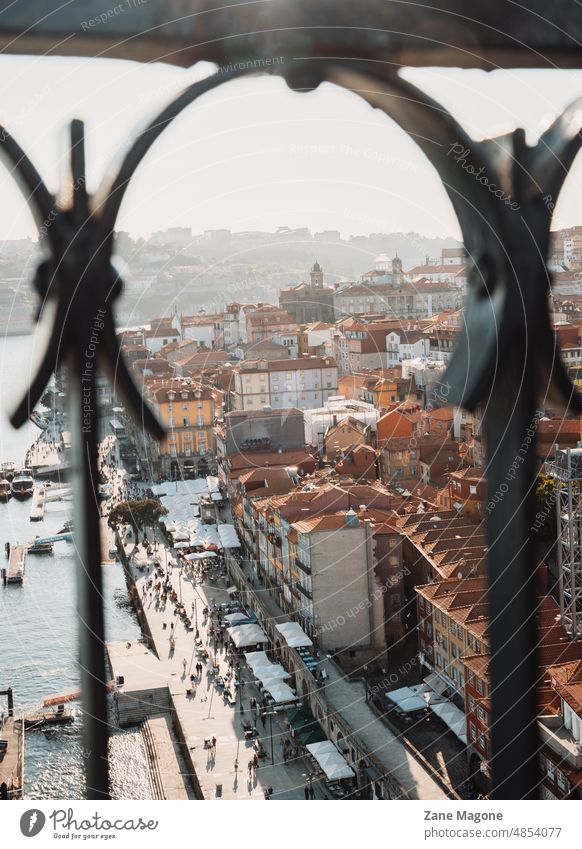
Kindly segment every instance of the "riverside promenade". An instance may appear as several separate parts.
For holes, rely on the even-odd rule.
[[[175,730],[182,743],[182,752],[198,796],[204,799],[265,799],[265,791],[272,786],[271,800],[305,799],[304,790],[309,767],[302,757],[283,762],[282,741],[289,736],[284,723],[284,714],[270,715],[258,723],[259,739],[270,756],[249,772],[248,765],[255,752],[251,741],[244,739],[243,721],[251,720],[250,699],[259,696],[248,671],[241,665],[242,687],[235,705],[230,704],[215,686],[208,663],[204,663],[201,677],[196,673],[197,653],[195,645],[196,616],[200,637],[212,660],[216,654],[208,634],[209,621],[201,611],[213,601],[218,604],[229,599],[225,588],[199,582],[176,565],[176,555],[167,546],[158,529],[156,537],[161,565],[191,618],[195,630],[187,631],[168,600],[165,605],[147,583],[156,574],[150,566],[143,568],[149,560],[141,544],[132,558],[133,542],[125,543],[125,553],[130,561],[128,568],[135,587],[135,602],[143,617],[142,624],[154,651],[149,650],[141,643],[108,645],[108,652],[114,676],[123,676],[123,696],[134,694],[133,705],[147,716],[167,710],[173,713]],[[228,669],[224,648],[217,647],[216,661],[223,677]],[[205,747],[205,741],[216,737],[216,750]],[[325,798],[321,788],[316,786],[316,798]],[[154,540],[153,530],[147,530],[150,543]],[[175,649],[171,650],[171,638],[175,639]],[[271,765],[271,727],[273,760]],[[196,676],[192,685],[190,675]]]

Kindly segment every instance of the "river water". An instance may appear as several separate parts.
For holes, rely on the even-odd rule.
[[[75,560],[73,543],[57,542],[52,556],[28,555],[24,584],[0,588],[0,689],[13,688],[16,711],[37,708],[44,697],[78,689]],[[82,731],[82,717],[78,702],[75,723],[55,730],[27,733],[25,749],[25,797],[39,799],[79,799],[84,793]],[[31,343],[30,337],[12,337],[0,340],[0,460],[23,465],[26,451],[39,434],[37,427],[30,422],[17,433],[7,421],[7,400],[26,379],[25,359]],[[145,751],[140,733],[112,728],[110,748],[113,798],[152,798]],[[71,500],[47,503],[44,521],[31,523],[29,517],[31,500],[20,502],[13,498],[7,503],[0,503],[0,557],[4,557],[4,542],[25,543],[38,536],[55,534],[70,516]],[[121,564],[103,566],[107,640],[136,640],[142,633],[129,603]]]

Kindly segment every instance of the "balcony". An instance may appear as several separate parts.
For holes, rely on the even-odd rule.
[[[297,582],[296,585],[300,593],[308,599],[311,600],[313,599],[313,595],[311,591],[306,588],[301,582]]]
[[[296,567],[307,575],[312,575],[312,568],[297,557],[296,556],[294,563]]]
[[[549,715],[540,717],[538,727],[540,732],[541,742],[553,750],[559,757],[567,762],[569,766],[577,770],[582,769],[582,744],[576,742],[573,738],[569,730],[563,725],[561,716]]]

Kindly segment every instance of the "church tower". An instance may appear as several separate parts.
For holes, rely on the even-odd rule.
[[[392,281],[393,285],[397,286],[401,286],[403,279],[402,264],[402,260],[396,255],[392,261]]]
[[[323,272],[317,260],[316,260],[311,270],[310,274],[311,282],[311,286],[319,288],[323,288]]]

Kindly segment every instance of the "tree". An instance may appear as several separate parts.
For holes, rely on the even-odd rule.
[[[537,479],[536,492],[536,519],[533,530],[538,532],[543,542],[552,546],[555,544],[558,534],[556,510],[556,484],[554,478],[540,472]]]
[[[148,527],[154,526],[158,522],[160,518],[168,513],[167,509],[156,499],[147,498],[145,499],[138,499],[122,502],[113,508],[109,516],[108,523],[111,527],[116,528],[120,525],[125,525],[129,524],[133,529],[135,542],[134,551],[138,544],[138,531]]]

